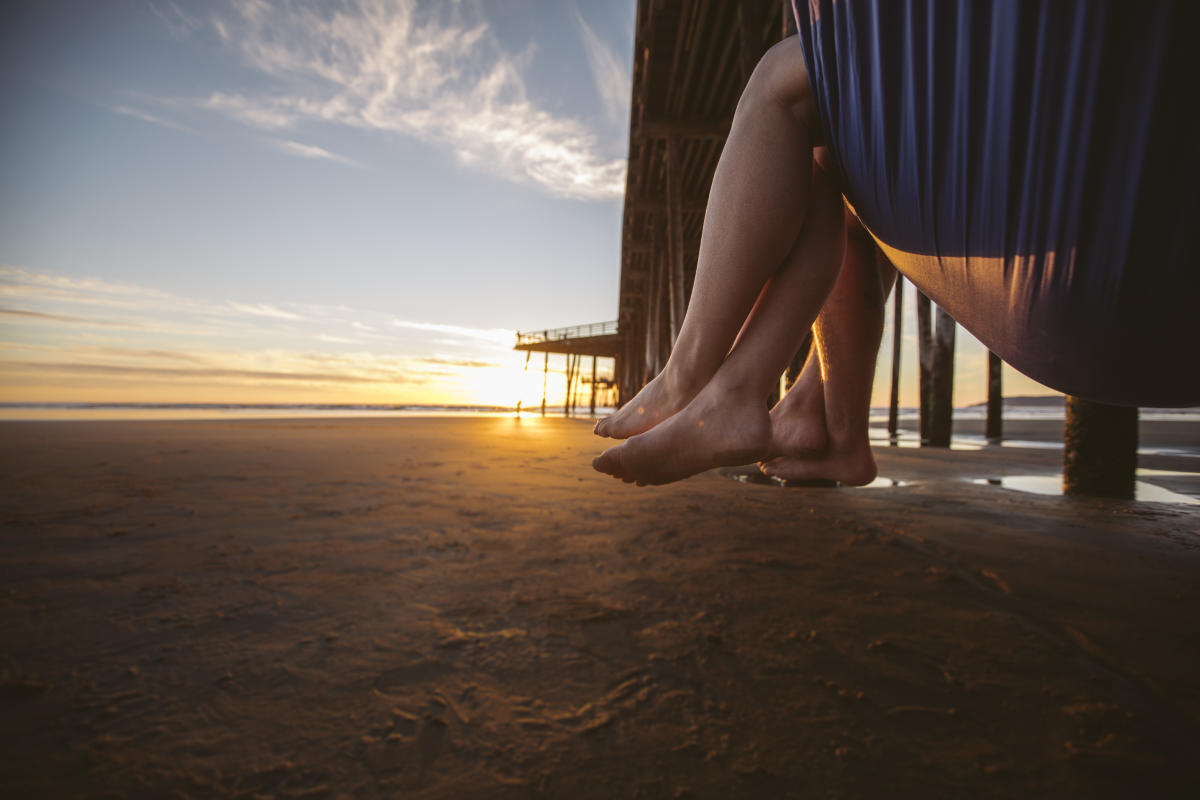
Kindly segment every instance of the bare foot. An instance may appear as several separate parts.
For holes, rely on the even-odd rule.
[[[833,436],[828,432],[823,387],[818,371],[806,369],[800,379],[770,413],[772,437],[771,457],[758,465],[764,474],[784,480],[809,482],[832,481],[847,485],[866,485],[877,476],[877,468],[865,429],[852,435]]]
[[[819,378],[811,379],[808,369],[770,412],[772,443],[771,454],[805,458],[819,457],[827,449],[829,438],[826,429],[823,388]]]
[[[668,366],[637,393],[635,397],[611,415],[599,421],[594,428],[594,433],[600,436],[619,439],[625,439],[649,430],[678,412],[694,398],[701,387],[681,378]]]
[[[723,392],[715,379],[683,410],[656,427],[606,451],[593,461],[594,468],[628,482],[656,485],[674,482],[715,467],[748,464],[767,456],[770,446],[770,422],[762,398],[753,393]]]
[[[832,440],[826,452],[814,457],[779,456],[760,463],[761,472],[769,476],[790,481],[832,480],[847,486],[861,486],[872,482],[877,477],[877,466],[869,445],[864,436],[862,444],[849,447],[840,447]]]

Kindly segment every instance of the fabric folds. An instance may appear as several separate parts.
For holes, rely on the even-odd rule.
[[[1196,230],[1200,219],[1200,144],[1190,120],[1196,98],[1195,13],[1187,1],[1134,3],[1098,0],[814,0],[796,3],[797,22],[826,140],[849,203],[898,269],[1005,361],[1041,383],[1074,395],[1111,403],[1155,406],[1200,405],[1200,268]]]

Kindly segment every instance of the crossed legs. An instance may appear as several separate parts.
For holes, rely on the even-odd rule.
[[[717,466],[751,463],[772,456],[772,422],[768,415],[767,397],[772,386],[791,359],[833,285],[841,265],[845,239],[840,195],[825,170],[813,161],[808,215],[793,247],[780,268],[763,289],[734,346],[707,383],[683,409],[656,426],[601,454],[592,464],[598,470],[637,484],[669,483]]]
[[[764,285],[776,274],[795,247],[808,211],[814,140],[812,132],[818,129],[800,41],[794,37],[771,48],[758,64],[738,104],[727,142],[716,168],[705,217],[695,279],[687,313],[666,367],[629,402],[595,427],[598,435],[623,439],[648,430],[684,408],[712,378],[725,359]]]
[[[834,480],[847,485],[863,485],[875,479],[877,472],[868,437],[870,401],[876,356],[883,328],[884,304],[896,278],[896,270],[885,260],[877,257],[875,245],[855,219],[847,214],[849,232],[844,260],[837,283],[825,301],[813,327],[815,345],[800,377],[771,413],[774,458],[760,464],[763,473],[788,480]]]
[[[667,366],[631,402],[596,426],[599,435],[631,439],[596,458],[594,468],[629,482],[665,484],[716,466],[763,461],[764,472],[792,478],[823,477],[850,483],[869,483],[876,470],[866,437],[870,387],[887,289],[874,266],[874,246],[855,238],[843,271],[846,239],[842,200],[830,175],[813,157],[814,114],[800,44],[792,39],[774,47],[760,63],[744,93],[714,177],[691,302]],[[769,417],[766,407],[767,393],[815,319],[817,352],[794,389]]]

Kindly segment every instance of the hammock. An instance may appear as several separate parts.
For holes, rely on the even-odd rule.
[[[1007,363],[1047,386],[1084,398],[1126,405],[1172,406],[1200,404],[1200,248],[1200,138],[1189,120],[1197,98],[1196,33],[1191,2],[972,0],[810,0],[792,0],[828,149],[850,206],[899,271]]]

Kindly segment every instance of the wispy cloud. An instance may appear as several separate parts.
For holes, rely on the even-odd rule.
[[[575,18],[584,46],[584,51],[590,67],[597,92],[603,104],[606,117],[611,124],[619,125],[627,123],[630,105],[632,76],[616,55],[590,27],[579,13],[577,8],[573,8]]]
[[[513,331],[398,319],[384,313],[330,305],[275,304],[243,300],[218,302],[166,293],[147,287],[0,266],[0,288],[9,300],[0,309],[0,397],[28,397],[44,390],[69,399],[86,389],[137,400],[142,386],[154,384],[159,395],[193,391],[210,398],[291,397],[296,392],[333,399],[351,396],[381,400],[479,401],[496,388],[476,376],[476,371],[500,369],[513,360]],[[431,355],[433,340],[446,339]]]
[[[245,63],[277,81],[275,92],[251,94],[215,91],[197,104],[265,130],[287,130],[307,121],[325,122],[410,136],[430,144],[451,149],[461,162],[565,196],[594,199],[616,198],[623,192],[625,161],[618,154],[606,154],[596,135],[581,120],[552,114],[529,101],[521,69],[524,59],[501,50],[476,7],[464,4],[434,4],[421,11],[413,1],[353,0],[338,5],[300,1],[272,7],[257,0],[235,2],[233,15],[215,17],[212,24],[221,40],[238,52]],[[588,55],[609,114],[618,114],[628,99],[628,82],[614,57],[580,19]]]
[[[145,111],[127,106],[120,105],[108,106],[112,112],[141,120],[150,123],[180,131],[192,132],[192,129],[185,125],[161,117]]]
[[[185,39],[201,26],[200,20],[184,11],[179,4],[170,0],[163,2],[152,2],[149,7],[151,11],[167,29],[172,38],[179,40]]]
[[[396,327],[419,331],[445,334],[496,343],[501,343],[509,347],[513,345],[515,332],[507,329],[485,329],[446,324],[396,319],[392,319],[391,324]]]
[[[125,322],[62,314],[58,314],[24,309],[6,308],[0,308],[0,316],[15,317],[37,322],[74,324],[94,326],[105,326],[136,329],[143,327]]]
[[[251,315],[286,320],[300,320],[304,319],[301,315],[281,309],[271,305],[259,303],[260,304],[249,304],[234,302],[230,302],[230,307],[236,311]]]
[[[421,379],[401,372],[370,376],[358,375],[351,372],[302,372],[282,370],[263,370],[186,367],[156,367],[90,363],[13,361],[0,361],[0,369],[7,373],[27,372],[96,377],[117,376],[131,378],[207,380],[232,380],[260,382],[351,383],[410,383]]]
[[[435,356],[429,356],[419,358],[420,362],[434,365],[473,368],[499,368],[501,365],[495,362],[465,359],[458,359]]]
[[[318,146],[305,144],[289,140],[282,140],[276,139],[271,141],[274,147],[284,153],[304,158],[327,160],[350,166],[361,166],[350,158],[333,153]]]

